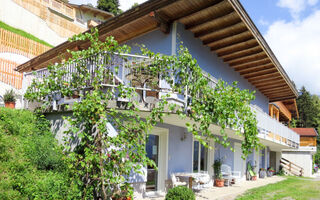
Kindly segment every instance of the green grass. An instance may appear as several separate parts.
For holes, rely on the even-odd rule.
[[[237,200],[279,200],[279,199],[290,200],[292,199],[299,200],[320,199],[320,180],[315,181],[317,180],[303,178],[293,177],[289,177],[285,180],[274,184],[269,184],[269,185],[249,190],[243,195],[237,198]]]
[[[27,38],[40,43],[49,47],[53,47],[54,46],[38,38],[33,35],[26,32],[20,29],[15,28],[1,21],[0,22],[0,28],[2,28],[11,32],[15,33],[19,35]]]

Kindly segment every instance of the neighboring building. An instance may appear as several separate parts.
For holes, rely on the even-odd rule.
[[[85,5],[77,5],[64,3],[58,0],[0,0],[0,21],[10,26],[24,31],[54,46],[66,41],[69,37],[82,32],[114,16],[107,12]],[[0,106],[5,105],[1,98],[7,90],[13,89],[17,95],[16,108],[21,108],[23,103],[22,100],[22,83],[23,75],[13,70],[15,67],[33,58],[38,55],[43,53],[52,47],[25,37],[20,34],[3,29],[0,25]]]
[[[266,168],[273,166],[278,171],[280,166],[281,152],[285,149],[298,149],[300,142],[299,135],[291,129],[269,116],[269,103],[292,101],[298,96],[298,92],[271,50],[238,0],[183,0],[179,1],[165,0],[152,0],[144,3],[113,18],[98,26],[100,37],[111,35],[120,43],[132,46],[134,53],[140,53],[134,44],[143,44],[152,51],[170,55],[175,55],[180,41],[185,45],[204,71],[211,75],[211,84],[215,85],[217,79],[222,79],[230,83],[237,80],[241,89],[256,90],[256,98],[252,103],[252,108],[257,114],[260,141],[267,148],[250,154],[245,162],[242,158],[241,146],[242,138],[234,134],[233,130],[228,129],[229,140],[235,152],[225,148],[213,141],[207,141],[214,149],[205,149],[184,127],[185,121],[174,115],[165,118],[163,123],[158,125],[151,134],[152,141],[148,143],[146,148],[149,154],[156,155],[159,161],[157,177],[150,180],[152,169],[147,169],[146,176],[138,175],[129,178],[136,191],[141,194],[150,194],[146,192],[165,191],[165,180],[170,178],[170,173],[206,171],[213,176],[212,165],[215,159],[220,159],[235,171],[239,171],[244,180],[246,168],[246,163],[250,162],[260,168]],[[30,84],[30,80],[34,77],[31,72],[37,70],[37,75],[41,76],[47,73],[46,67],[50,64],[61,61],[57,53],[65,54],[67,49],[76,49],[85,42],[66,42],[17,67],[18,72],[24,72],[25,88]],[[51,121],[58,138],[62,135],[64,122],[62,116],[71,113],[57,112],[46,114]],[[72,103],[72,100],[63,98],[51,103],[58,105]],[[125,72],[119,72],[118,78],[122,79],[124,83],[128,82]],[[218,125],[212,125],[212,132],[219,136],[219,129]],[[185,98],[182,94],[172,101],[181,102]],[[159,80],[159,88],[165,84],[164,80]],[[154,144],[159,151],[152,152]],[[281,119],[281,113],[279,113],[278,119]]]
[[[45,41],[54,46],[66,41],[69,37],[87,30],[89,26],[90,28],[92,23],[99,24],[114,16],[107,12],[85,5],[78,5],[66,3],[59,0],[1,0],[0,15],[0,21],[14,27],[25,31],[40,39]]]
[[[292,128],[293,131],[297,132],[300,136],[300,145],[299,149],[284,150],[282,153],[282,157],[303,168],[303,176],[309,177],[312,175],[313,171],[313,155],[316,153],[317,149],[317,138],[318,134],[316,130],[313,128]],[[287,167],[285,167],[286,171],[288,171]]]

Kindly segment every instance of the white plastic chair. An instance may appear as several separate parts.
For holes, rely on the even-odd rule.
[[[182,186],[187,186],[187,183],[185,182],[180,182],[179,178],[177,177],[173,174],[171,174],[172,185],[173,187]]]
[[[221,167],[221,171],[224,178],[228,180],[228,183],[226,184],[230,185],[231,180],[234,179],[241,179],[241,172],[239,171],[231,171],[231,167],[225,164],[222,164]]]

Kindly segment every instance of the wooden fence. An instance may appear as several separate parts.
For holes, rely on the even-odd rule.
[[[13,62],[5,59],[0,58],[0,81],[12,86],[18,89],[21,89],[22,87],[22,81],[23,77],[22,73],[20,73],[14,70],[17,65],[18,67],[18,63]]]
[[[7,52],[22,55],[31,59],[32,58],[36,56],[41,54],[50,49],[51,48],[47,46],[40,43],[27,38],[11,32],[0,28],[0,52]]]
[[[0,53],[10,53],[14,54],[21,55],[30,59],[36,56],[41,54],[50,49],[51,48],[47,46],[32,40],[11,32],[0,28]],[[11,61],[6,59],[0,58],[0,81],[10,85],[18,89],[22,89],[22,81],[23,75],[20,73],[13,70],[18,66],[18,63]]]

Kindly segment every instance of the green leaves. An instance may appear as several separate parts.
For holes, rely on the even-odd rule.
[[[65,118],[69,124],[66,132],[66,144],[71,144],[73,140],[80,140],[75,148],[66,147],[67,158],[69,163],[74,163],[70,168],[77,187],[82,188],[82,199],[92,199],[97,196],[101,196],[105,199],[117,196],[123,197],[132,194],[132,187],[124,181],[133,171],[137,173],[141,172],[141,165],[155,166],[154,162],[147,157],[145,146],[149,132],[159,123],[164,123],[165,116],[175,113],[182,119],[188,120],[186,127],[203,145],[208,146],[207,141],[212,139],[226,147],[230,146],[226,129],[234,129],[237,134],[241,134],[245,137],[242,146],[243,154],[247,155],[258,146],[256,119],[249,106],[250,101],[254,99],[254,93],[247,90],[239,90],[235,81],[231,86],[220,80],[216,83],[212,82],[210,75],[204,73],[186,47],[180,46],[177,55],[162,55],[152,52],[141,45],[141,52],[149,58],[142,61],[131,60],[131,64],[125,54],[130,53],[130,48],[126,45],[119,45],[113,37],[107,37],[105,41],[100,41],[97,29],[92,29],[90,33],[81,34],[73,37],[70,41],[89,41],[91,45],[86,49],[78,51],[68,51],[73,56],[62,63],[48,67],[49,74],[44,78],[35,79],[28,89],[25,97],[29,100],[43,103],[48,106],[57,94],[63,97],[80,96],[82,100],[72,105],[73,116]],[[161,99],[142,119],[137,101],[133,101],[141,91],[122,83],[116,83],[115,77],[118,73],[121,67],[127,70],[134,70],[141,75],[147,74],[165,81],[171,87],[165,92],[156,91],[161,95]],[[109,103],[115,101],[115,97],[133,100],[127,104],[124,110],[117,109],[110,107]],[[168,99],[174,95],[184,96],[184,106],[169,103]],[[213,133],[212,124],[220,125],[220,137]],[[158,81],[154,81],[148,87],[158,89]],[[130,64],[118,66],[117,59]]]

